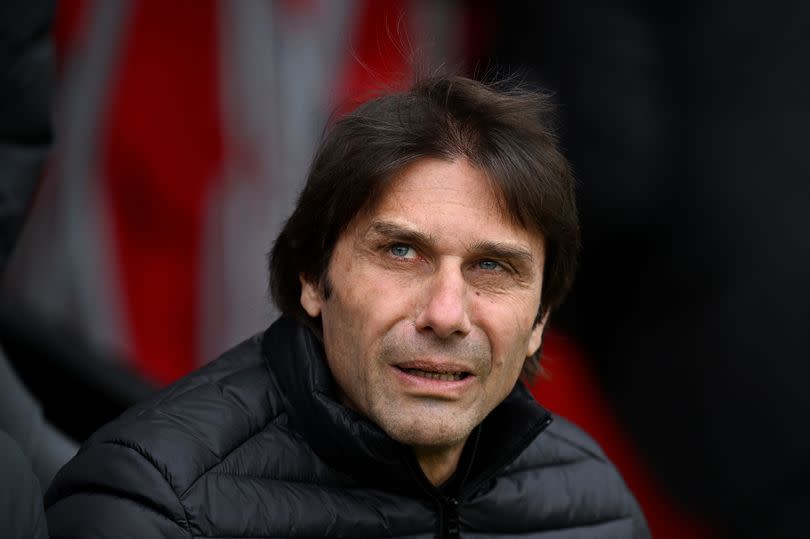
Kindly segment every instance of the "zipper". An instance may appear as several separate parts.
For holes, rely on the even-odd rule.
[[[459,499],[452,497],[442,497],[441,502],[443,507],[441,513],[442,528],[440,537],[444,539],[460,539],[459,514],[458,515]]]
[[[460,502],[458,498],[444,496],[434,491],[429,493],[432,498],[437,502],[438,508],[438,524],[437,537],[440,539],[460,539],[460,532],[459,509]]]
[[[438,524],[437,535],[438,539],[460,539],[460,531],[459,510],[460,500],[456,497],[444,496],[439,490],[428,481],[420,469],[418,464],[414,458],[406,458],[407,466],[421,488],[437,505],[438,513]]]

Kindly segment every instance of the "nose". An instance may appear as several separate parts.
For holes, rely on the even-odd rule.
[[[467,284],[460,268],[448,264],[437,269],[425,284],[425,298],[415,321],[417,329],[421,331],[430,330],[439,337],[444,339],[454,335],[463,336],[469,333],[472,326],[469,315],[468,295]]]

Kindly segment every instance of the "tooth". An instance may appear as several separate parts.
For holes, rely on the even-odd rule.
[[[415,375],[429,379],[441,380],[446,381],[456,381],[462,379],[463,376],[462,373],[442,373],[419,370],[420,369],[407,369],[408,372]]]

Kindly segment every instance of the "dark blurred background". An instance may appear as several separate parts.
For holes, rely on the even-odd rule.
[[[655,537],[801,537],[810,500],[806,483],[810,478],[810,396],[804,387],[810,375],[804,343],[810,316],[810,216],[810,153],[805,149],[810,118],[810,5],[799,1],[681,2],[342,0],[114,0],[8,1],[0,10],[0,216],[4,280],[0,310],[0,342],[14,370],[52,427],[78,442],[122,410],[267,325],[276,314],[266,295],[265,253],[291,208],[325,124],[334,110],[347,111],[369,92],[407,80],[415,65],[444,66],[481,79],[517,73],[522,83],[549,91],[559,106],[560,140],[577,173],[584,244],[576,289],[554,321],[544,349],[547,376],[532,389],[542,404],[583,424],[603,445],[641,501]]]

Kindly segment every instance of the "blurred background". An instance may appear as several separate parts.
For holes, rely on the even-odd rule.
[[[604,446],[639,499],[656,538],[801,537],[810,505],[810,406],[807,340],[810,306],[810,181],[810,4],[794,1],[751,2],[517,1],[338,0],[12,0],[0,7],[0,240],[3,281],[0,299],[0,341],[11,369],[0,377],[0,429],[27,433],[34,415],[63,455],[122,410],[267,326],[277,314],[267,297],[266,254],[295,201],[326,123],[377,90],[401,84],[414,70],[413,60],[484,79],[515,73],[528,85],[548,90],[558,104],[562,147],[576,169],[584,243],[581,268],[572,296],[554,320],[544,348],[546,374],[532,390],[541,403],[583,425]]]

